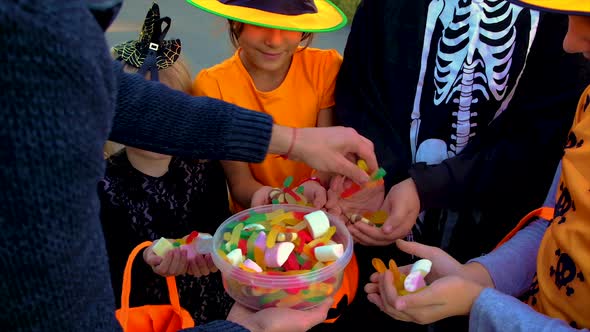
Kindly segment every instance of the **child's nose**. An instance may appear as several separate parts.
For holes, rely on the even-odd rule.
[[[277,29],[268,29],[266,37],[266,43],[268,46],[273,47],[280,45],[280,44],[282,40],[282,34],[281,30]]]

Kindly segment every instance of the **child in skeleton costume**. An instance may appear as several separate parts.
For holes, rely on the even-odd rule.
[[[399,297],[391,285],[391,275],[373,275],[371,279],[374,283],[365,286],[370,300],[391,316],[400,319],[426,323],[450,316],[470,314],[470,331],[571,331],[590,328],[590,244],[590,197],[587,192],[590,185],[590,129],[590,85],[580,98],[572,125],[566,141],[564,154],[557,169],[544,209],[538,210],[538,217],[489,254],[472,260],[463,266],[440,249],[403,241],[398,242],[399,248],[408,253],[431,259],[435,278],[428,287],[417,295]],[[562,47],[569,52],[582,53],[590,61],[590,2],[574,0],[509,0],[520,6],[552,11],[569,15],[569,28]],[[520,301],[512,296],[520,296],[524,303]],[[380,292],[379,285],[385,286]]]
[[[136,245],[146,240],[154,241],[162,237],[179,239],[194,230],[213,234],[221,222],[229,216],[228,200],[225,188],[225,177],[219,162],[203,161],[164,155],[128,146],[108,158],[106,172],[98,187],[101,201],[101,216],[110,262],[112,281],[116,300],[120,300],[123,272],[128,255]],[[164,258],[154,258],[151,247],[145,250],[143,255],[146,262],[136,261],[133,271],[133,290],[131,294],[131,306],[147,304],[169,303],[164,275],[176,275],[181,305],[190,312],[197,324],[225,318],[234,302],[225,292],[219,275],[208,254],[190,261],[180,249],[171,250]],[[119,60],[125,64],[127,71],[133,71],[183,92],[190,93],[192,79],[187,65],[180,56],[181,46],[180,40],[163,40],[171,24],[169,17],[160,18],[158,5],[154,3],[147,15],[139,39],[114,46],[113,51]]]
[[[344,53],[344,61],[337,80],[335,113],[340,124],[352,126],[374,143],[378,159],[387,172],[386,188],[389,192],[382,208],[392,216],[382,228],[375,228],[359,223],[351,231],[360,244],[354,247],[359,263],[361,281],[366,280],[373,271],[371,260],[374,256],[386,260],[393,256],[401,264],[410,263],[409,256],[399,252],[391,243],[410,234],[421,242],[443,248],[462,261],[491,250],[522,216],[542,203],[563,150],[563,139],[571,124],[577,99],[590,79],[588,64],[578,55],[567,55],[560,47],[567,28],[567,18],[559,14],[541,12],[502,0],[408,0],[384,1],[366,0],[361,3],[355,15]],[[389,320],[375,307],[367,306],[365,297],[358,296],[349,315],[341,317],[342,326],[362,327],[367,320]],[[459,317],[457,325],[446,320],[437,323],[443,331],[466,328],[467,321]]]

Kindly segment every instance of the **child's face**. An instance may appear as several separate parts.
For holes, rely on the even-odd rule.
[[[241,33],[238,39],[239,44],[242,49],[241,57],[246,67],[269,72],[284,70],[290,66],[291,59],[301,40],[302,36],[302,32],[273,29],[245,24]]]
[[[564,39],[563,46],[564,50],[569,53],[581,53],[588,59],[590,59],[590,17],[586,16],[569,16],[569,23],[568,30],[567,34]]]

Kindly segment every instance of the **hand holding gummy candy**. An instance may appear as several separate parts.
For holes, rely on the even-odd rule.
[[[371,181],[361,186],[342,176],[336,176],[332,178],[328,192],[328,201],[325,208],[330,213],[336,215],[349,222],[348,228],[355,241],[364,245],[380,245],[372,239],[378,237],[383,237],[381,229],[373,226],[382,224],[387,217],[385,211],[380,210],[385,195],[384,191],[383,176],[385,176],[385,171],[381,168],[371,174]],[[363,170],[368,173],[368,168],[361,159],[357,164]]]
[[[292,187],[293,177],[289,176],[285,180],[283,184],[283,188],[273,188],[269,186],[264,186],[257,190],[254,194],[251,201],[251,207],[270,204],[295,204],[308,206],[312,206],[318,208],[323,208],[326,203],[326,189],[318,182],[312,179],[307,180],[296,186]]]
[[[194,232],[180,239],[173,240],[162,238],[155,242],[143,252],[143,256],[146,263],[151,266],[154,272],[163,276],[172,276],[188,274],[198,277],[219,271],[211,259],[210,251],[212,246],[212,238],[210,234]]]
[[[381,272],[374,273],[371,277],[371,282],[365,286],[369,301],[375,304],[383,311],[395,319],[425,324],[433,322],[451,316],[468,314],[475,300],[484,288],[494,285],[483,285],[471,280],[467,267],[473,264],[462,265],[439,248],[431,247],[412,242],[398,240],[396,243],[401,250],[419,257],[423,257],[432,262],[432,267],[425,279],[431,282],[427,287],[423,287],[414,292],[407,292],[408,277],[417,271],[415,264],[401,267],[397,273],[390,266],[390,270],[386,270],[384,265],[380,268]]]
[[[384,211],[387,216],[385,221],[380,228],[375,229],[359,223],[355,230],[350,230],[357,241],[363,245],[382,246],[390,245],[398,239],[406,236],[411,230],[417,219],[420,209],[420,202],[415,184],[413,180],[409,178],[393,186],[388,193],[382,205],[379,210]]]

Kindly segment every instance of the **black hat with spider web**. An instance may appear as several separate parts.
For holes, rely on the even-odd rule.
[[[176,62],[180,55],[181,49],[181,42],[179,39],[169,40],[164,39],[171,25],[171,20],[168,16],[160,18],[159,6],[154,2],[147,14],[140,33],[139,39],[122,43],[113,47],[113,51],[117,54],[117,60],[124,62],[139,69],[138,74],[145,75],[149,70],[152,80],[158,80],[158,70],[164,69],[169,67]]]

